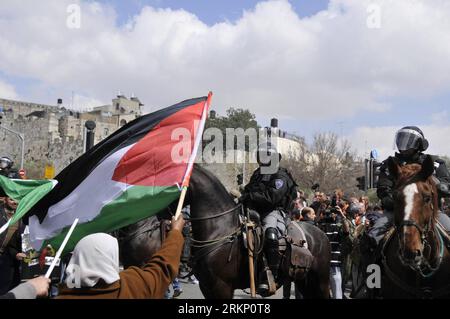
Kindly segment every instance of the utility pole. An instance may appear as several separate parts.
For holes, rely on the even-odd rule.
[[[24,148],[25,144],[24,140],[24,136],[23,134],[8,128],[4,126],[0,125],[0,129],[1,128],[17,136],[18,138],[21,142],[21,160],[20,169],[22,170],[24,167]]]
[[[246,150],[244,145],[244,152],[243,150],[244,154],[243,152],[244,157],[243,166],[243,173],[242,171],[243,177],[243,185],[245,185],[245,181],[246,169]]]
[[[85,152],[86,152],[93,147],[94,143],[94,134],[95,136],[94,130],[96,126],[96,124],[94,121],[88,120],[90,121],[86,121],[85,125],[86,131]]]
[[[21,142],[21,160],[20,169],[23,170],[24,158],[24,135],[21,133],[6,127],[1,125],[2,124],[1,122],[3,118],[4,114],[2,105],[0,105],[0,127],[8,132],[13,134],[17,136]]]

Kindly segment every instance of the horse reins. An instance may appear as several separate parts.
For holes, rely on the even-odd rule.
[[[215,215],[210,216],[191,218],[185,218],[186,221],[199,221],[208,220],[220,217],[231,213],[239,209],[242,209],[242,204],[240,204],[224,212],[219,213]]]
[[[400,279],[389,267],[384,252],[394,233],[397,232],[398,235],[399,245],[401,247],[400,229],[404,227],[414,227],[419,231],[423,247],[429,246],[431,254],[431,245],[428,243],[427,236],[431,232],[433,233],[439,243],[437,262],[435,267],[432,267],[429,261],[424,258],[426,263],[425,267],[416,267],[410,266],[409,267],[423,278],[429,278],[433,276],[440,267],[444,256],[445,247],[443,237],[437,223],[433,225],[434,218],[436,214],[436,212],[433,200],[431,203],[431,208],[434,213],[429,219],[424,229],[413,220],[405,220],[401,222],[399,226],[395,226],[394,231],[389,234],[382,248],[382,263],[388,277],[399,287],[408,292],[420,297],[438,297],[448,292],[449,285],[434,292],[427,288],[420,289],[411,286]],[[416,182],[416,177],[412,177],[409,181],[404,183],[406,185]],[[434,200],[435,193],[433,190],[430,197]],[[427,273],[423,272],[425,268],[429,271]],[[432,227],[435,231],[432,232]],[[445,237],[449,240],[448,236]]]
[[[227,243],[231,243],[230,251],[228,259],[228,263],[231,259],[231,255],[234,242],[241,230],[241,224],[229,234],[223,236],[218,238],[207,240],[197,240],[192,237],[190,239],[192,243],[191,246],[200,249],[193,254],[192,263],[194,263],[201,258],[217,250],[222,247]],[[219,213],[214,215],[202,217],[191,218],[185,219],[188,221],[204,221],[218,218],[232,213],[238,210],[238,209],[242,210],[242,205],[240,204],[224,212]]]
[[[398,239],[401,240],[400,233],[400,229],[404,227],[415,227],[419,232],[421,239],[422,244],[424,248],[428,246],[431,254],[431,245],[428,243],[427,236],[431,232],[431,228],[434,228],[435,232],[432,232],[437,238],[439,242],[439,250],[436,255],[438,256],[437,260],[436,267],[432,267],[429,261],[424,258],[427,265],[424,266],[430,271],[424,274],[424,267],[420,268],[410,266],[411,270],[418,271],[423,278],[428,278],[434,275],[434,274],[439,268],[443,258],[444,252],[444,245],[442,237],[433,222],[436,212],[435,207],[433,201],[431,201],[431,208],[434,213],[428,220],[424,229],[413,220],[403,220],[397,228],[396,226],[397,233],[399,234]],[[415,175],[414,177],[402,184],[407,185],[417,182],[417,178]],[[435,193],[432,189],[431,194],[431,198],[434,199]],[[401,247],[401,242],[399,242],[399,246]]]

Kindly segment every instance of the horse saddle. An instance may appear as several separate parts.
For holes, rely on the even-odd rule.
[[[286,242],[285,262],[288,262],[289,276],[292,278],[298,278],[304,276],[309,270],[311,268],[314,261],[314,257],[309,250],[307,241],[305,233],[299,223],[292,221],[287,226],[287,232],[285,240]]]
[[[260,214],[254,210],[248,209],[248,213],[250,220],[254,225],[253,232],[253,241],[252,246],[255,253],[255,257],[257,257],[257,252],[262,248],[263,242],[263,238],[264,234],[263,234]],[[244,236],[244,246],[246,250],[248,245],[245,231],[242,231],[242,235]],[[242,214],[240,216],[241,224],[244,224],[244,221],[246,216]]]

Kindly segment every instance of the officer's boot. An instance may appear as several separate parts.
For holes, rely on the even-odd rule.
[[[267,260],[267,266],[263,273],[258,287],[258,291],[261,296],[266,297],[275,294],[277,289],[276,281],[278,274],[278,270],[280,262],[281,257],[279,253],[278,233],[277,229],[273,228],[268,228],[265,233],[265,239],[264,250],[265,256]]]

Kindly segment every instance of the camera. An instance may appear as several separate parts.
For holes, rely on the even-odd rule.
[[[237,178],[237,183],[238,185],[242,185],[243,183],[243,174],[239,174],[235,177]]]

